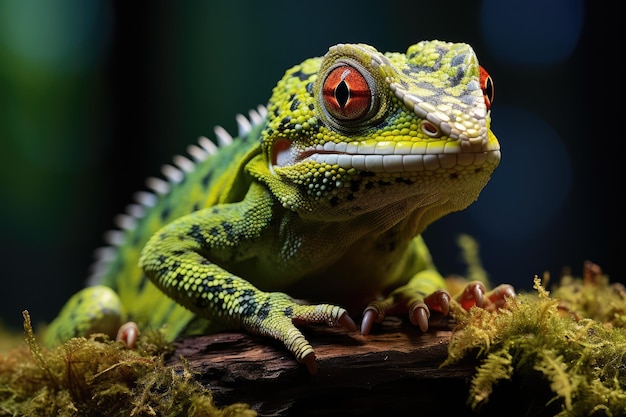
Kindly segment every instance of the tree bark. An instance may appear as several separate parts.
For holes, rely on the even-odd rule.
[[[452,323],[443,319],[426,333],[397,319],[389,318],[375,328],[372,334],[364,336],[347,332],[341,329],[311,326],[301,329],[315,350],[318,366],[318,375],[310,375],[305,366],[296,362],[288,351],[280,344],[269,339],[235,332],[186,338],[179,341],[169,363],[180,367],[181,356],[197,374],[198,380],[210,388],[219,407],[239,401],[247,403],[262,416],[395,415],[401,413],[411,415],[467,415],[470,410],[466,404],[469,379],[474,372],[475,364],[468,362],[446,367],[439,367],[446,358]]]

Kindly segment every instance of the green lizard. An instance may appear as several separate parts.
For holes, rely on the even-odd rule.
[[[462,210],[475,201],[500,161],[500,145],[490,129],[490,107],[493,96],[493,83],[468,44],[425,41],[411,46],[406,53],[382,53],[365,44],[341,44],[331,47],[325,56],[309,59],[288,70],[274,89],[268,104],[250,112],[250,119],[238,115],[239,137],[233,139],[223,128],[215,128],[219,149],[205,137],[188,149],[193,160],[180,156],[162,170],[168,181],[152,178],[148,184],[155,193],[139,193],[136,204],[117,220],[121,230],[111,233],[96,265],[97,282],[72,297],[48,329],[45,342],[50,345],[77,335],[100,331],[115,335],[123,322],[133,320],[117,336],[132,346],[138,327],[163,328],[168,338],[238,328],[280,340],[313,373],[316,369],[314,350],[296,326],[322,322],[357,331],[350,314],[363,313],[360,330],[364,335],[387,314],[407,314],[411,322],[426,332],[431,309],[448,314],[450,296],[420,235],[430,223],[450,212]],[[464,306],[499,306],[515,292],[506,284],[488,292],[482,283],[472,282],[458,297]]]

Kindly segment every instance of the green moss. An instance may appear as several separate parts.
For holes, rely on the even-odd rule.
[[[163,357],[173,347],[165,342],[159,332],[148,332],[140,337],[137,349],[129,350],[122,343],[109,341],[106,336],[96,335],[86,338],[74,338],[52,350],[42,349],[34,337],[28,313],[25,313],[26,344],[0,355],[0,416],[157,416],[253,416],[257,414],[245,404],[235,404],[219,409],[213,403],[210,391],[194,380],[192,372],[185,366],[181,372],[164,365]]]
[[[478,358],[480,363],[471,382],[469,402],[474,409],[479,409],[489,402],[500,383],[534,378],[539,375],[551,392],[546,406],[556,407],[558,416],[624,415],[626,408],[626,330],[624,325],[626,313],[626,297],[621,285],[610,285],[608,279],[597,271],[590,273],[586,264],[585,279],[575,279],[567,274],[550,295],[536,276],[534,282],[535,293],[523,293],[508,301],[505,308],[495,313],[473,307],[468,313],[455,305],[452,312],[458,322],[449,345],[449,355],[443,366],[453,364],[465,358]]]

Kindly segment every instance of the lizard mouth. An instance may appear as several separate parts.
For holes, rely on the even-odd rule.
[[[276,141],[272,151],[272,169],[287,167],[308,161],[313,161],[320,164],[337,165],[345,170],[353,169],[378,173],[392,173],[434,171],[440,169],[450,169],[458,166],[463,167],[476,167],[485,164],[497,164],[500,159],[500,150],[498,146],[493,147],[481,144],[467,145],[468,149],[463,149],[463,141],[451,141],[441,140],[429,142],[406,142],[376,141],[372,140],[347,143],[343,142],[337,143],[330,142],[301,150],[292,147],[290,141],[283,139]]]

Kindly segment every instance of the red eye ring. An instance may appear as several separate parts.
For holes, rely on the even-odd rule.
[[[495,92],[493,80],[487,71],[481,66],[479,68],[479,80],[480,86],[483,92],[485,104],[488,110],[489,110],[494,99]]]
[[[322,89],[323,103],[328,113],[333,117],[340,120],[359,120],[371,111],[373,101],[371,88],[366,77],[360,71],[354,67],[346,64],[341,64],[331,69],[323,82]]]

